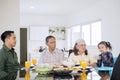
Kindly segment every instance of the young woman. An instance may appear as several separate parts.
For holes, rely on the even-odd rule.
[[[102,41],[98,44],[98,48],[101,53],[99,56],[99,59],[97,61],[97,65],[98,67],[102,66],[113,67],[114,63],[113,56],[111,52],[109,51],[112,50],[112,46],[111,46],[110,42]]]

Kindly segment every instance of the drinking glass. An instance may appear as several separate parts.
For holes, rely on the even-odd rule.
[[[82,63],[82,62],[85,60],[80,60],[79,62],[81,67]]]
[[[82,61],[81,64],[83,70],[85,70],[87,66],[87,62],[86,61]]]
[[[28,69],[29,69],[31,64],[30,65],[30,61],[25,61],[25,68]]]
[[[36,65],[37,61],[37,59],[33,58],[32,60],[32,64],[35,65]]]
[[[26,72],[25,76],[25,80],[30,80],[30,73],[28,72]]]
[[[86,73],[81,73],[81,80],[87,80],[87,76]]]

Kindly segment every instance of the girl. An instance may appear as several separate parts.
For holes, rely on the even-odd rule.
[[[110,42],[102,41],[98,44],[98,48],[101,53],[99,56],[99,59],[97,61],[97,65],[98,67],[102,66],[113,67],[114,64],[112,52],[111,54],[110,50],[112,50],[112,46],[111,46]]]

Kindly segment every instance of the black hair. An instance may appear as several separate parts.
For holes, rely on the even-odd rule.
[[[75,55],[80,55],[78,53],[79,51],[76,47],[77,43],[75,43],[73,50],[73,51]],[[88,55],[88,52],[86,48],[85,53],[85,55]]]
[[[105,41],[101,41],[98,45],[98,49],[99,47],[99,45],[102,44],[106,46],[106,48],[110,48],[108,49],[112,50],[112,46],[111,46],[110,42]]]
[[[14,33],[14,31],[6,31],[1,34],[1,39],[4,43],[6,38],[11,36],[11,33]]]
[[[54,38],[55,40],[55,37],[51,35],[50,35],[46,37],[46,41],[47,43],[49,39]]]

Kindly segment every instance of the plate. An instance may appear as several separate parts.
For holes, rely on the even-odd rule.
[[[31,68],[27,69],[24,67],[20,68],[20,70],[31,70],[35,69],[35,66],[31,66],[29,67]]]
[[[71,68],[73,71],[77,71],[81,69],[80,67],[73,67]]]
[[[73,68],[77,68],[82,69],[82,66],[76,66]],[[87,66],[86,69],[91,69],[92,67],[91,66]]]
[[[63,75],[67,75],[73,71],[71,70],[67,70],[63,71],[59,70],[54,70],[54,72],[53,70],[54,74]]]
[[[87,74],[91,72],[93,72],[88,68],[84,70],[82,69],[77,71],[80,73],[86,72],[85,73]]]
[[[67,68],[55,68],[57,69],[53,69],[53,73],[59,75],[67,75],[73,71]]]

